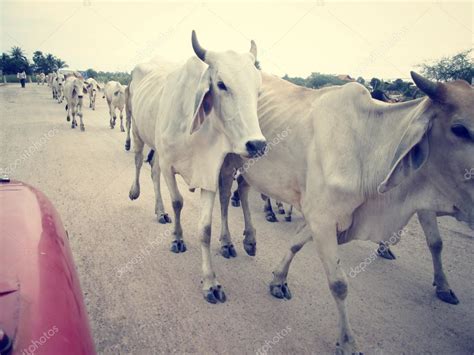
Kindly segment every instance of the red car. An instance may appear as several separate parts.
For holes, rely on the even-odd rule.
[[[0,180],[0,354],[22,355],[41,354],[55,355],[72,354],[96,354],[90,331],[86,309],[68,241],[68,237],[57,211],[45,195],[33,187],[18,181],[11,181],[5,177]]]

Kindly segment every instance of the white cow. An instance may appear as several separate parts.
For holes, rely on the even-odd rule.
[[[52,87],[52,84],[53,76],[56,74],[52,72],[50,73],[48,73],[46,78],[47,84],[50,87]]]
[[[75,128],[77,125],[76,117],[75,119],[76,113],[80,118],[80,127],[81,131],[85,131],[85,127],[83,121],[83,115],[82,111],[83,103],[83,98],[84,94],[87,94],[87,89],[84,82],[82,78],[78,78],[74,76],[69,76],[66,80],[64,86],[64,95],[67,103],[65,108],[67,112],[67,121],[71,121],[71,128]]]
[[[136,171],[136,177],[129,194],[132,201],[140,195],[139,175],[143,160],[143,150],[145,142],[156,151],[152,164],[152,175],[157,199],[155,211],[160,217],[164,217],[160,192],[160,172],[162,172],[170,193],[175,216],[174,230],[171,251],[178,253],[186,251],[180,220],[183,199],[178,189],[174,174],[180,174],[191,189],[201,188],[201,205],[198,232],[201,239],[202,252],[203,292],[205,299],[212,303],[225,302],[225,295],[212,267],[210,247],[212,211],[218,184],[219,173],[223,160],[228,153],[235,153],[244,156],[257,156],[263,153],[266,143],[259,126],[257,115],[257,97],[261,83],[260,72],[255,68],[256,48],[253,40],[250,53],[239,54],[233,51],[220,52],[206,51],[200,45],[193,30],[192,43],[196,57],[192,57],[182,66],[158,60],[136,66],[132,73],[129,95],[131,107],[127,110],[132,116]]]
[[[95,103],[97,94],[101,89],[100,85],[97,82],[94,78],[89,78],[85,80],[86,87],[88,92],[89,100],[89,108],[92,108],[92,110],[95,110]]]
[[[64,90],[65,78],[63,74],[59,73],[57,74],[53,74],[52,86],[53,98],[54,98],[59,102],[57,103],[62,103],[62,102],[64,98]]]
[[[110,121],[110,127],[112,130],[115,126],[117,116],[115,112],[117,108],[120,113],[120,128],[122,132],[126,132],[123,125],[123,112],[125,105],[126,98],[125,95],[126,86],[122,85],[116,81],[110,81],[105,85],[104,92],[104,98],[106,98],[109,109]]]
[[[270,291],[277,298],[291,298],[287,277],[292,259],[307,241],[314,239],[314,253],[319,255],[326,273],[330,290],[336,302],[339,318],[338,352],[349,354],[356,352],[357,348],[346,310],[345,302],[348,292],[346,277],[340,262],[337,245],[356,239],[378,242],[399,239],[400,232],[414,214],[418,213],[433,259],[436,290],[449,300],[453,295],[442,269],[441,258],[442,242],[436,228],[436,215],[450,215],[469,224],[474,230],[474,179],[466,179],[466,171],[474,166],[474,88],[465,82],[434,83],[412,72],[414,83],[429,97],[399,104],[388,104],[372,100],[368,91],[361,85],[354,83],[318,90],[303,88],[268,74],[262,74],[263,83],[259,98],[258,113],[261,127],[269,143],[266,156],[253,161],[233,156],[226,158],[221,175],[221,200],[223,220],[222,245],[231,245],[227,224],[227,207],[234,168],[239,167],[243,177],[239,189],[245,220],[245,248],[255,240],[247,202],[248,183],[265,194],[293,205],[302,212],[306,223],[297,235],[282,261],[274,271]]]
[[[46,78],[45,74],[43,73],[40,73],[36,74],[36,79],[37,85],[41,85],[40,84],[44,85]]]

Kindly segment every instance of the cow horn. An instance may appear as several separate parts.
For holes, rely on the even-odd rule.
[[[192,34],[192,43],[193,49],[196,55],[203,61],[205,61],[205,57],[206,51],[204,48],[202,48],[198,41],[197,36],[195,31],[193,29]]]
[[[254,57],[256,61],[257,58],[257,48],[256,44],[254,40],[251,40],[250,54],[251,53]]]
[[[440,84],[438,83],[432,82],[432,81],[413,71],[411,71],[411,76],[414,82],[419,89],[427,95],[433,100],[439,100],[440,98]]]

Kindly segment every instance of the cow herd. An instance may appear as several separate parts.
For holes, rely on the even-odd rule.
[[[442,242],[436,216],[452,216],[474,229],[474,179],[465,179],[465,173],[474,167],[474,88],[465,81],[433,82],[416,73],[410,73],[414,82],[426,97],[402,103],[389,103],[373,100],[365,86],[355,83],[315,90],[298,86],[256,68],[257,46],[252,40],[249,53],[211,51],[202,47],[193,30],[191,43],[195,54],[182,66],[157,58],[133,68],[131,83],[127,88],[111,81],[103,88],[95,82],[72,75],[61,79],[57,73],[47,77],[53,89],[53,97],[59,101],[64,97],[73,128],[77,125],[75,115],[80,116],[80,127],[83,131],[82,96],[89,93],[90,107],[94,110],[96,93],[103,90],[109,106],[110,128],[114,128],[118,107],[123,132],[123,109],[126,111],[126,150],[133,146],[135,157],[135,177],[128,196],[133,200],[140,196],[140,174],[146,145],[152,149],[149,157],[155,194],[155,213],[160,223],[172,223],[162,202],[160,180],[162,175],[170,194],[174,215],[171,251],[180,254],[187,250],[180,218],[184,202],[174,175],[180,174],[191,190],[200,189],[198,228],[202,254],[202,292],[205,300],[213,304],[226,301],[226,295],[214,269],[210,247],[212,212],[217,192],[220,200],[222,225],[220,236],[221,254],[226,257],[236,256],[227,221],[233,180],[238,182],[238,199],[233,196],[233,205],[240,199],[245,224],[243,246],[248,255],[254,256],[257,250],[256,231],[253,225],[248,200],[250,186],[269,197],[290,204],[303,215],[304,223],[274,270],[269,288],[272,295],[281,299],[292,298],[287,279],[292,259],[306,243],[321,260],[330,291],[336,303],[339,319],[336,352],[350,354],[358,351],[346,308],[349,287],[338,253],[338,245],[355,240],[368,240],[378,243],[387,243],[393,235],[398,235],[414,214],[418,216],[433,260],[435,293],[443,301],[454,304],[459,302],[449,285],[441,261]]]
[[[124,132],[123,122],[123,113],[125,106],[125,86],[115,81],[110,81],[104,86],[100,84],[93,78],[84,79],[82,75],[78,72],[72,72],[65,74],[58,72],[49,73],[46,77],[42,72],[36,76],[38,84],[46,82],[51,89],[53,99],[60,103],[66,100],[65,110],[67,111],[66,121],[71,121],[71,128],[75,128],[77,125],[76,115],[80,118],[80,127],[81,131],[85,130],[83,115],[83,104],[84,96],[89,97],[89,108],[95,111],[97,95],[103,91],[103,99],[105,97],[109,108],[110,120],[110,128],[114,128],[115,124],[117,109],[120,113],[121,125],[121,131]]]

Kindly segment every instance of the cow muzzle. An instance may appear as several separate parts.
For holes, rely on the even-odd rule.
[[[264,155],[267,147],[267,144],[265,140],[250,140],[245,144],[247,152],[249,157],[252,158],[258,157]]]

